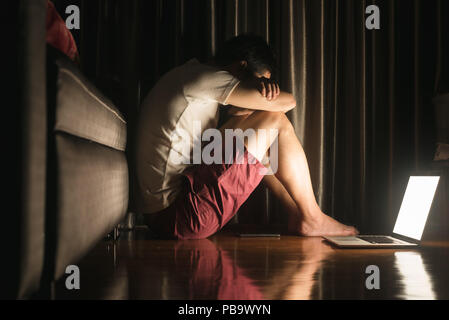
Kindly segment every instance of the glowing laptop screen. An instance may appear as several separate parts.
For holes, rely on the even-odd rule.
[[[434,196],[439,179],[439,176],[411,176],[408,183],[396,222],[394,228],[393,232],[416,240],[421,240],[422,235],[427,219]]]

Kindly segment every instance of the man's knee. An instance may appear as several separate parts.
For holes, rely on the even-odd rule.
[[[285,114],[281,112],[259,111],[254,111],[251,115],[245,116],[233,117],[224,125],[220,129],[224,132],[225,129],[241,129],[244,131],[247,129],[253,129],[255,130],[264,128],[267,129],[276,129],[279,131],[284,131],[289,130],[293,128],[291,123]]]
[[[281,112],[259,111],[258,111],[254,113],[254,115],[260,118],[265,124],[265,126],[275,129],[277,129],[281,130],[286,128],[290,126],[291,124],[285,113]]]

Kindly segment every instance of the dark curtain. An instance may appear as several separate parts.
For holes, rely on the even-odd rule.
[[[132,151],[134,130],[140,102],[162,74],[193,57],[205,60],[212,56],[220,42],[242,32],[251,32],[264,36],[277,53],[279,69],[276,75],[282,89],[293,92],[297,100],[297,108],[288,114],[307,155],[317,200],[324,211],[345,223],[354,224],[363,232],[390,232],[400,205],[408,176],[417,170],[426,170],[433,157],[435,140],[434,113],[432,99],[437,92],[448,90],[449,58],[449,0],[386,0],[382,1],[352,0],[156,0],[152,1],[136,0],[80,0],[76,1],[54,0],[62,16],[66,5],[79,3],[81,10],[81,29],[73,32],[81,53],[81,68],[101,89],[113,99],[128,119],[130,138],[128,148]],[[286,218],[280,204],[261,185],[240,211],[235,221],[242,223],[285,224]],[[365,8],[373,3],[380,8],[380,30],[365,29]]]

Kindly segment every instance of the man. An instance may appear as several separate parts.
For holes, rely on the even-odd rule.
[[[203,64],[194,59],[164,75],[150,92],[143,102],[140,116],[136,149],[138,193],[137,197],[139,211],[145,214],[149,227],[163,238],[192,239],[206,238],[221,229],[235,214],[240,207],[261,181],[282,201],[289,213],[290,231],[305,236],[338,235],[353,235],[358,232],[355,228],[341,224],[323,213],[316,202],[313,191],[307,162],[303,149],[285,113],[296,106],[295,98],[289,93],[280,91],[278,85],[270,79],[274,68],[274,54],[262,38],[251,35],[240,35],[225,42],[210,64]],[[202,139],[201,134],[217,127],[219,105],[224,105],[232,116],[220,129],[240,129],[244,132],[251,132],[244,141],[245,150],[233,149],[231,159],[223,157],[221,162],[209,164],[188,161],[195,157],[195,144]],[[262,162],[273,143],[278,143],[277,154],[278,164],[274,175],[264,175],[267,171]],[[260,131],[277,129],[278,136],[261,139]],[[222,140],[223,146],[230,142]]]

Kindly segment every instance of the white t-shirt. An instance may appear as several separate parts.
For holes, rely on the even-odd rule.
[[[193,140],[201,137],[197,136],[206,129],[218,127],[219,104],[226,105],[230,94],[240,81],[226,71],[220,70],[215,67],[199,63],[195,58],[186,63],[170,71],[161,78],[142,103],[137,134],[136,155],[136,170],[138,187],[137,194],[137,202],[138,210],[143,213],[151,213],[159,211],[169,206],[175,199],[181,188],[182,177],[181,173],[193,163],[193,159],[188,163],[184,160],[190,157],[193,146]],[[180,133],[183,133],[184,139],[180,140]],[[197,132],[200,124],[201,131]],[[189,141],[185,140],[187,134]],[[188,142],[186,147],[184,141]]]

